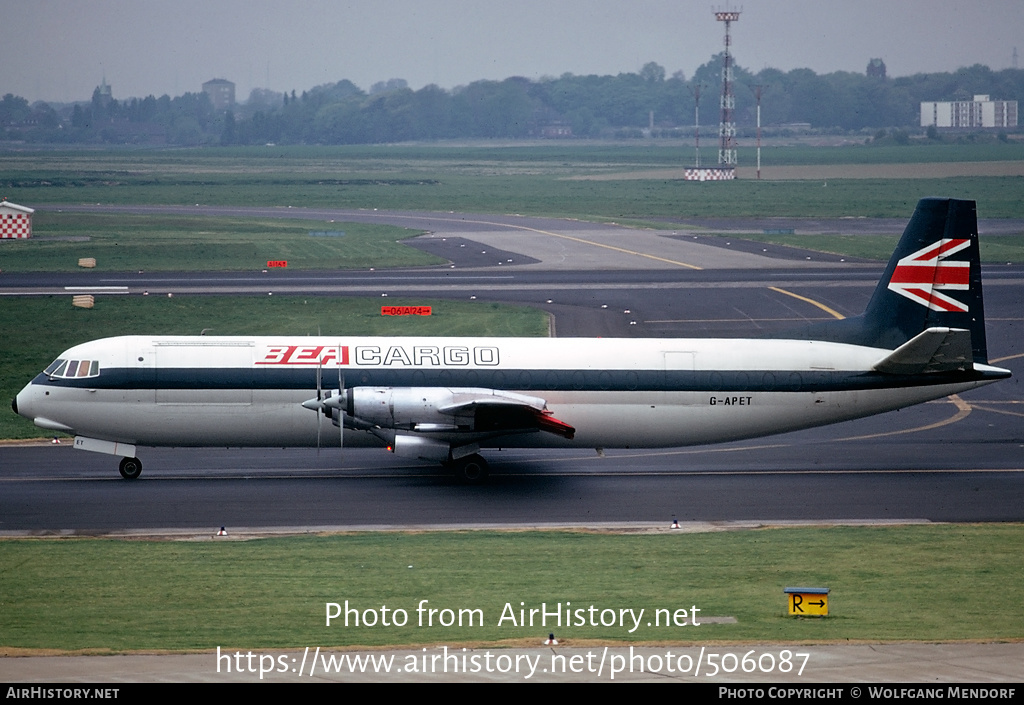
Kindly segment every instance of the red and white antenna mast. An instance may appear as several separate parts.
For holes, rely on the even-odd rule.
[[[718,162],[720,167],[735,167],[737,163],[736,138],[736,128],[734,120],[735,100],[732,88],[733,78],[730,27],[732,22],[739,20],[741,9],[734,9],[727,8],[714,10],[716,20],[725,24],[725,31],[724,42],[725,48],[723,60],[720,135],[720,145]]]

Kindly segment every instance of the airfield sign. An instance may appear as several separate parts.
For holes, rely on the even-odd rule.
[[[811,587],[788,587],[783,590],[787,597],[789,616],[828,616],[828,600],[829,588]]]

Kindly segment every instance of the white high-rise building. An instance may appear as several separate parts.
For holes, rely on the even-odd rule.
[[[996,128],[1017,126],[1018,101],[991,100],[989,95],[979,94],[969,101],[921,102],[921,127],[934,126],[940,128]]]

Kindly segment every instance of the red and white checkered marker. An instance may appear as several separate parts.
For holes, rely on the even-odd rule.
[[[31,220],[28,215],[20,214],[15,214],[10,216],[5,215],[0,218],[0,239],[28,239],[31,235]]]
[[[693,181],[712,181],[735,180],[735,173],[733,169],[711,168],[686,168],[684,174],[684,180]]]

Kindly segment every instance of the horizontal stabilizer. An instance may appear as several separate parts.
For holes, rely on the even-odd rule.
[[[968,369],[973,366],[973,354],[970,330],[941,327],[933,327],[925,330],[898,348],[873,367],[875,371],[890,374],[917,374]]]

